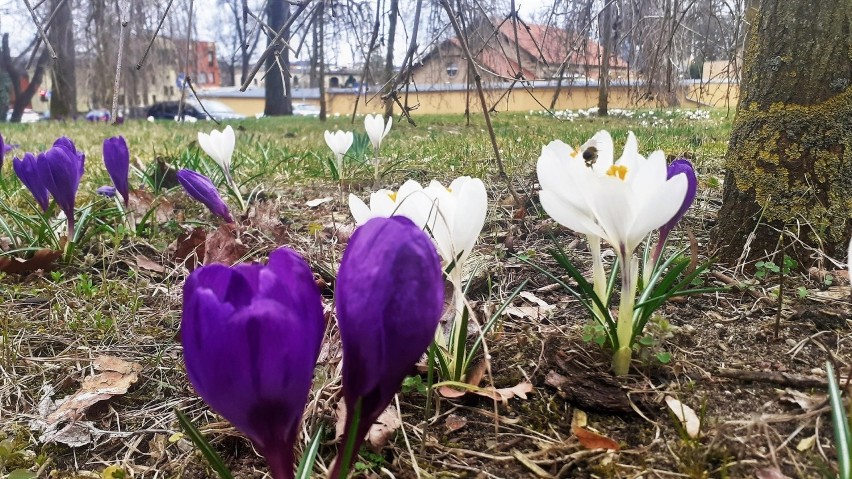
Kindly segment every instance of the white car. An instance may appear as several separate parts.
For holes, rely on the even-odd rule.
[[[29,108],[27,108],[23,111],[21,119],[21,123],[34,123],[42,120],[42,115]],[[11,121],[13,110],[12,108],[7,111],[6,120],[7,122]]]
[[[320,108],[317,106],[305,103],[292,103],[293,111],[293,115],[298,116],[307,116],[318,117],[320,113]]]

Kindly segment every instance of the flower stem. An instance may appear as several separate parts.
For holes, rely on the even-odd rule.
[[[332,479],[345,479],[348,475],[352,463],[353,457],[357,452],[355,450],[356,444],[360,443],[358,435],[359,426],[361,418],[362,398],[359,398],[355,404],[352,411],[347,410],[347,415],[352,415],[347,418],[348,426],[344,440],[345,442],[340,454],[338,456],[329,478]]]
[[[629,369],[632,352],[631,348],[633,337],[633,313],[638,275],[638,260],[622,252],[619,259],[622,265],[621,274],[622,284],[617,324],[617,330],[618,346],[613,357],[613,369],[616,375],[626,375]]]
[[[601,303],[606,306],[608,302],[607,291],[607,280],[600,251],[600,238],[593,235],[587,235],[587,240],[592,257],[593,263],[593,286],[594,292],[598,297]],[[599,322],[603,322],[603,311],[600,311],[597,305],[593,302],[594,314],[598,317]]]

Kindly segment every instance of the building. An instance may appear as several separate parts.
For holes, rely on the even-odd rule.
[[[558,78],[562,64],[566,63],[562,77],[575,80],[598,80],[601,61],[602,49],[597,42],[558,28],[540,25],[518,26],[517,39],[511,22],[504,22],[495,29],[487,28],[477,34],[471,35],[470,43],[485,82],[511,82],[519,72],[525,80],[552,80]],[[459,38],[453,37],[442,42],[426,55],[415,68],[413,75],[417,84],[464,84],[468,82],[467,65]],[[614,55],[609,64],[611,80],[626,77],[628,64]]]

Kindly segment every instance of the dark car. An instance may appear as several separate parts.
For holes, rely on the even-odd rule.
[[[147,118],[157,120],[174,120],[178,117],[179,102],[166,102],[156,103],[149,108],[147,112]],[[203,120],[207,119],[207,115],[199,108],[197,108],[190,104],[184,103],[182,114],[185,120],[188,117]]]
[[[246,117],[236,112],[226,105],[220,102],[212,100],[204,100],[204,106],[213,118],[219,120],[242,119]],[[164,102],[155,104],[148,109],[147,117],[155,120],[162,119],[173,120],[177,118],[179,102]],[[197,120],[206,120],[210,117],[205,113],[203,108],[196,101],[188,101],[184,103],[183,113],[184,119],[189,118],[193,118]]]

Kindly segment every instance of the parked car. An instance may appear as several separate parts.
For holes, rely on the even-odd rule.
[[[42,115],[29,108],[23,110],[21,119],[21,123],[34,123],[42,120],[43,119]],[[8,122],[11,120],[13,109],[8,109],[6,117],[6,121]]]
[[[223,103],[213,100],[203,100],[203,104],[204,108],[194,100],[184,102],[183,115],[185,120],[191,118],[198,120],[209,120],[211,116],[217,120],[242,119],[246,117],[236,112]],[[155,120],[165,119],[166,120],[174,120],[178,117],[179,102],[163,102],[152,105],[148,110],[146,116]],[[210,116],[203,111],[206,109]]]
[[[164,102],[156,103],[149,108],[147,112],[147,118],[157,120],[174,120],[178,118],[179,102]],[[207,115],[199,108],[197,109],[188,103],[184,103],[182,114],[184,118],[207,119]]]
[[[111,118],[111,112],[105,109],[95,109],[90,111],[85,115],[85,120],[93,122],[109,122]]]
[[[293,115],[298,116],[310,116],[315,117],[319,116],[320,108],[317,106],[305,103],[293,103]]]

